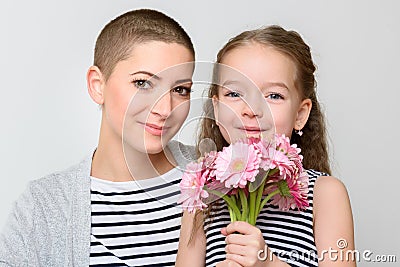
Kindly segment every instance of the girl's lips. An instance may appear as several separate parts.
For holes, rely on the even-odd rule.
[[[248,137],[260,137],[265,131],[265,129],[262,129],[258,127],[239,127],[238,129],[243,132]]]
[[[241,127],[240,129],[247,132],[252,133],[259,133],[264,131],[263,129],[256,127]]]

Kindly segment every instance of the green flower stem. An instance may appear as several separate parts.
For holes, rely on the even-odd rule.
[[[230,197],[233,203],[235,203],[236,206],[239,210],[240,212],[241,208],[241,204],[240,199],[237,195],[231,195]]]
[[[222,196],[222,197],[226,202],[229,207],[231,207],[232,210],[234,215],[233,221],[235,221],[239,219],[241,215],[239,208],[238,208],[236,203],[233,199],[226,195]]]
[[[263,199],[263,201],[261,202],[260,209],[259,208],[260,212],[264,206],[272,197],[280,192],[280,190],[278,189],[274,191],[267,195],[267,197]]]
[[[272,176],[273,175],[279,171],[279,168],[274,168],[276,169],[273,169],[268,172],[268,176]]]
[[[247,198],[243,190],[242,189],[238,189],[239,193],[239,197],[241,202],[242,211],[240,219],[241,221],[245,221],[248,222],[248,203]]]
[[[232,209],[232,212],[234,216],[234,218],[233,219],[231,215],[231,220],[235,221],[239,218],[241,214],[239,209],[234,198],[232,199],[230,196],[222,194],[222,193],[216,190],[207,189],[207,191],[216,195],[224,199],[228,206],[229,207]]]
[[[255,205],[254,216],[254,224],[258,216],[261,210],[261,200],[263,193],[265,185],[266,179],[264,179],[264,180],[255,193],[256,193]]]
[[[235,215],[231,207],[228,205],[229,215],[230,213],[231,222],[234,222]]]
[[[249,193],[249,217],[248,222],[252,225],[253,225],[254,227],[257,214],[256,216],[256,211],[258,204],[257,206],[256,197],[257,191],[254,191]]]
[[[229,196],[222,193],[216,190],[206,189],[207,191],[216,195],[220,197],[227,203],[230,215],[231,223],[238,220],[245,221],[254,226],[256,222],[258,216],[264,206],[272,197],[280,192],[279,189],[269,194],[262,200],[263,193],[265,189],[265,185],[268,177],[278,172],[280,170],[277,168],[267,172],[263,178],[263,181],[255,191],[249,192],[249,197],[246,197],[246,195],[242,189],[239,189],[239,193],[238,196],[233,195]]]
[[[268,195],[266,198],[268,200],[261,201],[262,196],[265,189],[265,186],[268,176],[274,175],[275,173],[279,172],[279,170],[278,168],[274,168],[276,169],[269,170],[266,174],[264,178],[262,183],[257,190],[257,196],[256,201],[257,205],[256,206],[257,208],[255,212],[255,221],[261,211],[263,207],[266,203],[272,196],[276,194],[275,192],[272,193],[274,194],[269,197]]]

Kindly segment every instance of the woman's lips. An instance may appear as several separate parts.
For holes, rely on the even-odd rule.
[[[144,129],[149,133],[156,136],[160,136],[164,134],[168,131],[169,127],[162,126],[155,124],[147,123],[143,123]]]

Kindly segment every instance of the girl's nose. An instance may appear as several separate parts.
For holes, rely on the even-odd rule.
[[[251,118],[255,117],[260,118],[263,116],[263,109],[266,108],[266,104],[264,98],[258,97],[253,98],[255,99],[242,99],[243,102],[242,107],[242,111],[241,115],[244,116]]]

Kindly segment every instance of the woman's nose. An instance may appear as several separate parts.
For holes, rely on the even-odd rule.
[[[151,111],[154,114],[156,114],[163,118],[167,118],[170,114],[172,110],[172,100],[171,96],[170,91],[167,91],[157,99]]]

